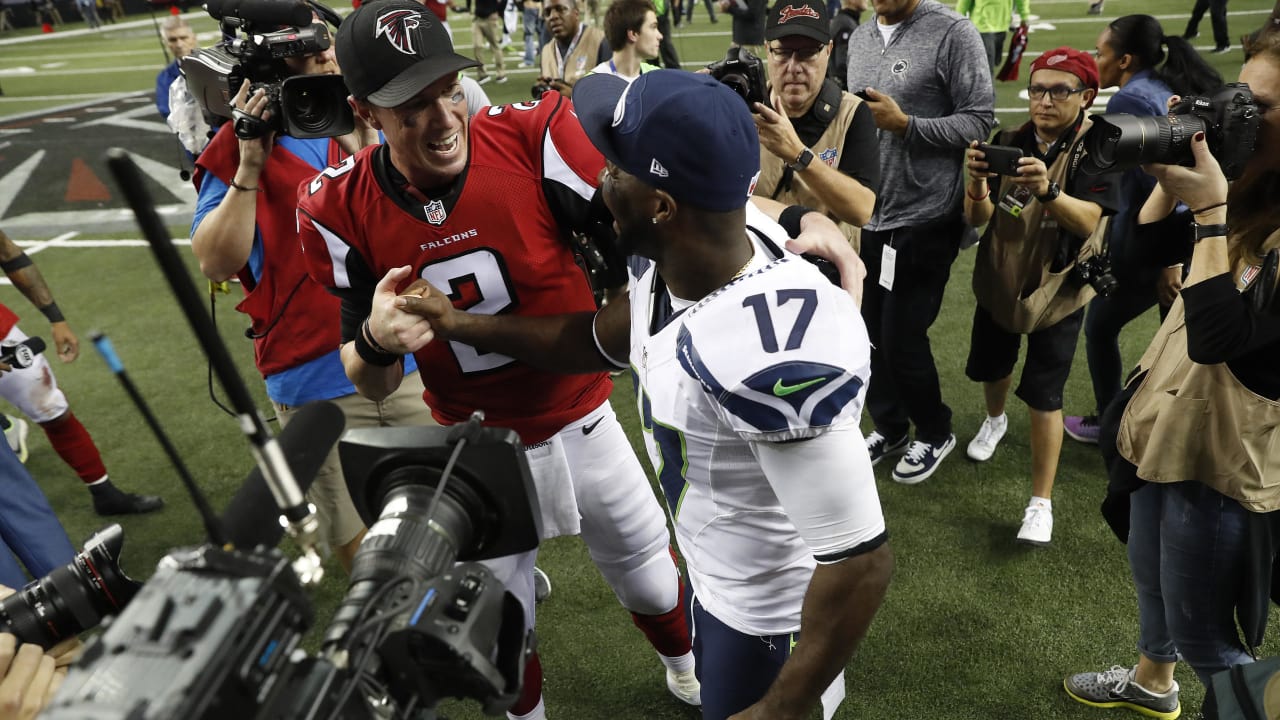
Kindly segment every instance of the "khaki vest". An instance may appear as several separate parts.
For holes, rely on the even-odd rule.
[[[600,48],[604,38],[603,30],[583,23],[581,33],[565,59],[563,75],[557,61],[558,49],[554,38],[543,47],[541,55],[541,74],[546,77],[564,80],[571,85],[590,72],[596,66]]]
[[[1252,512],[1270,512],[1280,508],[1280,403],[1252,393],[1235,378],[1226,363],[1202,365],[1189,360],[1183,301],[1179,296],[1138,366],[1146,375],[1124,411],[1117,439],[1117,451],[1137,467],[1137,475],[1146,481],[1164,483],[1196,480],[1235,500]],[[1265,248],[1280,246],[1280,231],[1268,238]]]
[[[1000,208],[1001,200],[1019,186],[1007,181],[1001,183],[1001,197],[992,197],[995,208],[987,230],[978,248],[972,280],[972,285],[977,301],[1003,329],[1013,333],[1028,333],[1052,326],[1088,302],[1096,294],[1090,285],[1067,281],[1074,262],[1057,272],[1049,272],[1059,245],[1059,225],[1033,196],[1016,217]],[[1091,125],[1091,119],[1086,116],[1068,148],[1060,153],[1048,169],[1049,180],[1066,186],[1071,163],[1080,161],[1080,140]],[[1092,235],[1082,245],[1076,261],[1101,253],[1109,218],[1103,217]],[[1002,133],[998,142],[1008,144],[1012,142],[1013,133]]]
[[[827,162],[821,155],[834,148],[835,155],[828,164],[836,168],[844,151],[843,144],[857,107],[862,101],[851,93],[843,92],[836,116],[811,149],[815,154],[814,162]],[[819,199],[805,183],[802,177],[803,173],[793,173],[790,190],[777,194],[776,199],[785,204],[800,204],[827,214],[840,228],[848,238],[855,251],[860,251],[860,228],[840,221],[832,214],[828,206]],[[772,197],[784,173],[786,162],[760,145],[760,176],[753,194],[757,196]]]

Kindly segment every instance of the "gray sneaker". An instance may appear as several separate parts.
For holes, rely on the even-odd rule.
[[[1114,666],[1107,671],[1076,674],[1064,679],[1064,689],[1071,698],[1086,705],[1102,708],[1125,708],[1159,720],[1174,720],[1180,716],[1179,689],[1176,681],[1170,690],[1161,694],[1152,693],[1136,683],[1136,666],[1132,668]]]

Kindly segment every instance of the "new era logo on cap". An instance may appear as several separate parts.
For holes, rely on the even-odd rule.
[[[650,166],[650,173],[658,177],[665,178],[669,177],[669,172],[656,158],[652,158]]]
[[[374,37],[385,37],[390,44],[398,51],[407,55],[416,56],[417,52],[413,42],[415,35],[411,32],[419,27],[419,21],[420,13],[404,9],[398,9],[390,11],[378,16],[376,20]]]

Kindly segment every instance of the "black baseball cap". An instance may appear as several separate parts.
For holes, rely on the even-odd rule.
[[[802,36],[811,38],[825,44],[831,41],[830,23],[825,4],[811,0],[780,0],[770,9],[767,21],[765,36],[768,41],[790,36]]]
[[[363,4],[341,23],[335,39],[337,60],[347,87],[353,96],[381,107],[394,107],[404,103],[430,84],[449,74],[480,65],[476,60],[455,53],[448,33],[435,15],[424,6],[412,0],[381,0]]]

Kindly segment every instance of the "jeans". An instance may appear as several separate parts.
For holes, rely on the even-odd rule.
[[[959,217],[914,227],[880,231],[863,230],[861,255],[867,268],[862,312],[871,339],[871,377],[866,404],[877,430],[892,440],[904,436],[914,422],[917,440],[933,443],[943,443],[951,433],[951,410],[942,400],[939,379],[927,331],[937,317],[965,224]],[[895,277],[892,292],[879,285],[883,249],[887,244],[896,250]]]
[[[1186,659],[1207,689],[1203,709],[1206,718],[1216,718],[1216,703],[1210,676],[1237,664],[1254,662],[1239,638],[1235,617],[1236,592],[1244,583],[1248,511],[1242,505],[1197,481],[1166,484],[1149,484],[1132,494],[1128,548],[1130,566],[1138,597],[1139,619],[1139,652],[1158,663]]]
[[[993,71],[998,69],[1003,58],[1003,49],[1005,40],[1007,33],[1003,31],[991,33],[980,33],[982,42],[988,58],[989,64]]]
[[[32,577],[37,579],[70,562],[75,554],[74,548],[44,495],[26,468],[6,442],[0,442],[0,479],[4,500],[0,505],[0,583],[19,590],[26,584],[27,578],[14,556],[20,560]]]
[[[538,51],[541,46],[540,40],[542,33],[542,18],[539,8],[525,8],[522,13],[523,36],[524,42],[524,55],[523,60],[527,65],[538,65]]]
[[[1230,39],[1227,24],[1227,0],[1196,0],[1186,30],[1186,34],[1191,35],[1195,34],[1206,10],[1209,10],[1216,48],[1226,47],[1230,45]]]

